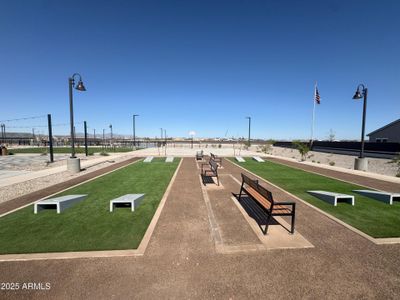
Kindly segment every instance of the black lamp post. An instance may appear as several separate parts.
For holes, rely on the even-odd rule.
[[[251,125],[251,117],[250,118],[249,116],[245,118],[249,120],[248,123],[248,145],[250,148],[250,139],[251,135],[250,137]]]
[[[353,95],[353,99],[358,100],[362,98],[364,98],[363,109],[362,124],[361,143],[361,148],[359,158],[364,158],[364,145],[365,127],[366,115],[367,101],[367,97],[368,89],[362,84],[360,84],[357,88],[357,90],[354,96]]]
[[[136,142],[135,129],[135,120],[137,116],[140,116],[136,114],[134,114],[133,117],[133,143],[134,147],[136,146]]]
[[[112,125],[112,124],[109,125],[110,131],[110,143],[113,144],[113,129],[111,128],[113,128]]]
[[[74,73],[69,79],[69,95],[70,115],[70,120],[71,140],[71,158],[75,158],[75,137],[74,126],[73,105],[73,88],[74,88],[79,91],[86,91],[86,89],[83,84],[82,79],[80,74],[76,73]],[[78,83],[75,87],[75,77],[78,76],[79,78]]]

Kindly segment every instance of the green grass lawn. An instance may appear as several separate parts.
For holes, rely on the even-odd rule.
[[[126,152],[133,151],[132,148],[126,147],[105,147],[107,148],[99,147],[88,147],[88,150],[89,154],[104,152]],[[35,154],[48,153],[50,148],[46,147],[33,147],[31,148],[27,148],[9,149],[9,152],[16,154],[22,153],[27,154]],[[71,148],[69,147],[54,147],[54,153],[63,154],[71,153]],[[75,147],[75,152],[78,153],[85,153],[85,147]]]
[[[173,163],[166,163],[157,159],[150,163],[138,162],[89,182],[66,191],[57,195],[88,194],[88,198],[59,214],[54,210],[42,210],[35,216],[32,205],[0,218],[0,254],[13,253],[56,252],[73,251],[128,249],[134,249],[138,247],[168,185],[181,159],[176,158]],[[115,208],[113,213],[109,213],[109,201],[115,198],[130,193],[146,193],[145,198],[141,205],[133,212],[128,208]]]
[[[268,161],[264,163],[258,163],[250,158],[246,158],[246,163],[238,163],[231,158],[232,161],[276,185],[293,194],[313,205],[373,237],[379,238],[390,237],[400,237],[400,202],[394,202],[393,206],[352,192],[352,190],[366,188],[355,184],[347,183],[323,176],[311,173]],[[349,194],[355,196],[355,206],[345,203],[339,203],[336,207],[307,193],[306,190],[324,190],[334,192]]]

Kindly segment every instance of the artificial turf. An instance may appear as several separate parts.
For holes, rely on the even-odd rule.
[[[58,214],[53,210],[43,210],[34,215],[32,205],[0,218],[0,253],[27,253],[77,251],[134,249],[138,247],[180,160],[176,158],[173,163],[166,163],[162,160],[156,159],[149,163],[138,162],[68,190],[57,195],[88,194],[86,199]],[[145,199],[133,213],[130,208],[115,208],[113,213],[109,213],[109,201],[125,194],[133,194],[136,193],[145,193]]]
[[[320,175],[293,168],[280,164],[267,161],[263,163],[259,163],[247,157],[245,163],[234,162],[274,184],[315,206],[369,235],[376,238],[400,237],[400,202],[394,202],[393,206],[388,204],[351,192],[356,189],[369,189],[362,186],[344,182]],[[307,193],[308,190],[322,190],[353,195],[355,196],[355,205],[353,206],[347,203],[339,203],[336,207]]]

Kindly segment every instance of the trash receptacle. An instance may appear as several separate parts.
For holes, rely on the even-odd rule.
[[[7,148],[3,146],[1,150],[1,154],[5,156],[6,154],[7,156]]]

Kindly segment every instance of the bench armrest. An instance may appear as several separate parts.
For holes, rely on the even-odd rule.
[[[290,205],[295,206],[296,203],[292,201],[286,201],[280,202],[274,201],[274,204],[281,205]]]

